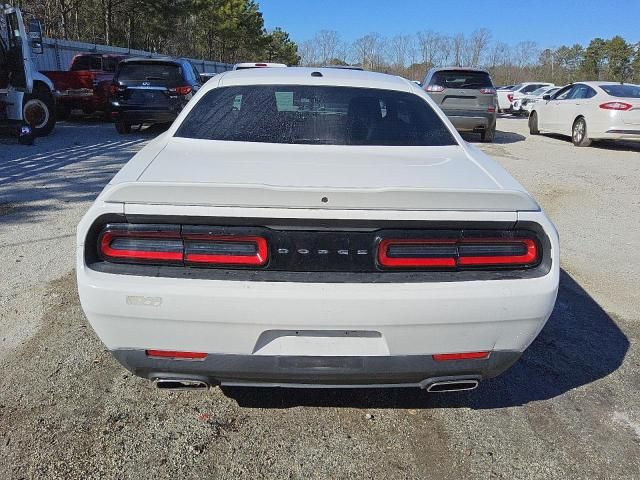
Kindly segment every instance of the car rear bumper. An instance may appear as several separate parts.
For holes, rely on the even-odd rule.
[[[112,115],[114,119],[133,124],[144,123],[158,123],[173,122],[180,113],[182,106],[171,106],[160,108],[142,108],[126,106],[113,103],[111,107]]]
[[[123,349],[112,352],[121,364],[135,375],[152,380],[181,380],[198,381],[211,385],[274,386],[291,387],[412,387],[426,388],[437,382],[457,380],[481,380],[497,376],[518,360],[521,352],[503,351],[493,352],[487,359],[444,361],[436,361],[429,355],[389,356],[275,356],[210,354],[203,360],[178,360],[149,357],[144,350],[129,350]]]
[[[444,110],[444,112],[457,130],[466,131],[471,131],[488,129],[495,125],[496,119],[496,112],[488,112],[485,110]]]

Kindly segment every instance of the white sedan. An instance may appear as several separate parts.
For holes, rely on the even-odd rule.
[[[82,308],[100,338],[126,368],[164,388],[200,388],[212,385],[311,386],[416,386],[432,391],[467,390],[509,368],[536,337],[552,312],[559,284],[559,251],[557,231],[533,198],[502,168],[476,148],[466,143],[430,97],[410,81],[382,74],[339,69],[285,68],[225,72],[205,84],[169,129],[136,154],[104,189],[78,226],[77,277]]]
[[[571,136],[574,146],[589,146],[593,140],[609,139],[618,140],[640,140],[640,85],[623,84],[611,82],[591,81],[577,83],[566,86],[552,96],[544,95],[542,100],[533,106],[529,119],[529,128],[532,135],[543,133],[553,133]]]

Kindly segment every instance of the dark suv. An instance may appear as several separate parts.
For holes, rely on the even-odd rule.
[[[480,69],[454,67],[430,69],[423,82],[423,88],[439,106],[458,130],[476,132],[480,133],[482,142],[492,142],[495,136],[497,100],[496,91],[488,72]]]
[[[120,62],[111,86],[111,112],[118,132],[122,134],[130,133],[132,125],[136,125],[172,122],[191,98],[201,85],[200,75],[189,61],[184,59],[160,58],[130,58]]]

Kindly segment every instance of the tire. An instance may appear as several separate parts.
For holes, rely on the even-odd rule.
[[[587,147],[591,145],[592,141],[588,138],[588,134],[586,122],[584,117],[578,117],[574,122],[572,129],[572,141],[575,146],[580,147]]]
[[[491,143],[494,141],[495,137],[496,130],[496,126],[495,123],[492,127],[487,130],[485,130],[480,134],[481,136],[481,142],[487,143]]]
[[[117,121],[115,124],[116,131],[120,134],[123,135],[132,133],[131,132],[131,124],[121,121]]]
[[[56,121],[55,101],[51,93],[42,89],[34,90],[33,94],[25,95],[23,103],[23,116],[25,121],[33,130],[35,137],[41,137],[49,135],[54,129]]]
[[[538,123],[537,114],[534,110],[529,117],[529,131],[531,135],[539,135],[540,133],[538,126]]]

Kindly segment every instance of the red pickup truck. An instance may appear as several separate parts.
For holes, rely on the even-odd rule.
[[[67,119],[73,109],[81,109],[86,115],[99,111],[105,112],[105,118],[109,118],[109,88],[119,61],[127,57],[123,55],[105,54],[79,54],[73,58],[68,71],[47,71],[41,72],[53,82],[57,99],[57,117],[61,120]]]

